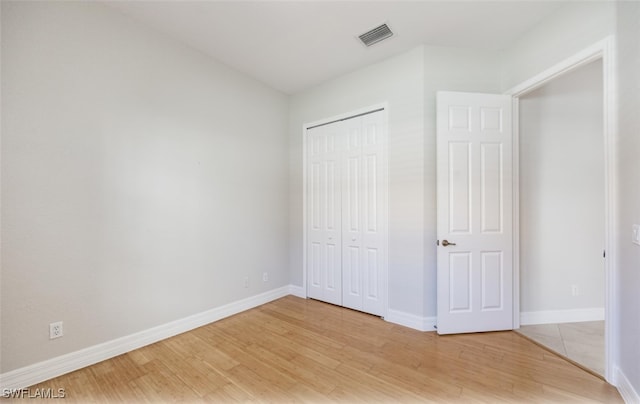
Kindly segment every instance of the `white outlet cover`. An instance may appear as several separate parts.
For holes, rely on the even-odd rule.
[[[640,245],[640,225],[636,224],[633,224],[632,231],[632,242],[635,244]]]
[[[51,323],[50,326],[50,339],[53,339],[58,338],[63,336],[63,322],[61,321],[59,322]]]

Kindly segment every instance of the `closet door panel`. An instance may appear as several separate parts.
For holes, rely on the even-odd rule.
[[[362,158],[362,203],[361,207],[363,222],[360,240],[363,249],[362,260],[363,286],[363,297],[362,310],[369,313],[379,315],[383,315],[383,284],[382,280],[384,259],[384,234],[382,210],[383,203],[382,196],[382,174],[383,150],[382,133],[384,129],[382,111],[362,116],[362,148],[361,152]]]
[[[363,282],[362,265],[363,261],[361,240],[362,228],[362,206],[363,200],[362,185],[362,118],[358,117],[347,120],[343,122],[347,139],[346,146],[343,156],[343,195],[342,199],[343,247],[343,306],[358,310],[363,310]]]
[[[308,215],[309,221],[307,243],[308,292],[309,297],[335,304],[342,304],[341,231],[341,202],[340,198],[341,158],[340,143],[342,136],[339,124],[334,127],[326,126],[308,130],[308,156],[309,160],[307,181]]]

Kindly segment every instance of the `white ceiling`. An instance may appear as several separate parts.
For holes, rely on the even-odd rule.
[[[290,1],[112,1],[105,4],[146,24],[171,35],[190,46],[284,93],[293,94],[335,77],[403,52],[421,44],[494,50],[505,49],[523,34],[565,3],[557,1]],[[396,35],[367,49],[357,39],[358,35],[386,21]]]

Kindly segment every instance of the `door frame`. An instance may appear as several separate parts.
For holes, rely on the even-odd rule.
[[[605,193],[605,228],[604,247],[607,256],[604,261],[605,279],[605,379],[614,385],[613,363],[617,350],[617,311],[616,296],[618,272],[617,264],[617,249],[616,222],[618,201],[617,194],[617,162],[616,143],[617,137],[615,93],[616,82],[614,37],[609,36],[505,92],[513,97],[513,180],[514,199],[513,204],[513,236],[513,263],[514,329],[520,328],[520,247],[519,164],[519,98],[525,95],[554,79],[597,60],[602,60],[603,80],[603,130]]]
[[[382,186],[382,198],[383,204],[382,209],[383,245],[385,250],[382,262],[382,289],[383,312],[381,317],[384,319],[387,315],[388,309],[388,291],[389,285],[388,276],[389,248],[389,157],[388,149],[389,139],[389,102],[383,102],[364,107],[354,110],[303,124],[302,128],[303,180],[302,192],[303,202],[303,280],[303,297],[308,299],[308,279],[307,275],[308,271],[307,265],[308,219],[307,215],[308,211],[307,193],[308,187],[307,180],[308,150],[307,133],[308,129],[318,126],[349,119],[361,115],[373,112],[377,110],[381,110],[383,119],[383,124],[384,129],[381,138],[383,146],[381,178]]]

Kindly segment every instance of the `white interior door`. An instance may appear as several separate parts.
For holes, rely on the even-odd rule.
[[[505,330],[513,328],[512,189],[512,126],[511,97],[503,95],[445,92],[438,92],[437,99],[437,227],[438,236],[437,269],[437,329],[439,334]]]
[[[383,306],[384,224],[382,206],[383,185],[381,171],[383,147],[383,113],[380,111],[344,121],[345,143],[343,182],[343,306],[377,315],[383,315]]]
[[[341,216],[341,154],[342,126],[339,122],[335,124],[317,127],[307,131],[308,157],[309,161],[307,185],[308,199],[308,245],[307,250],[308,286],[308,296],[317,299],[342,306],[342,298],[341,239],[342,235]]]
[[[307,151],[308,157],[307,180],[307,227],[308,231],[307,258],[308,296],[320,300],[377,315],[383,315],[386,287],[384,275],[386,234],[384,205],[385,185],[383,175],[384,129],[385,131],[384,111],[378,111],[307,130]]]

